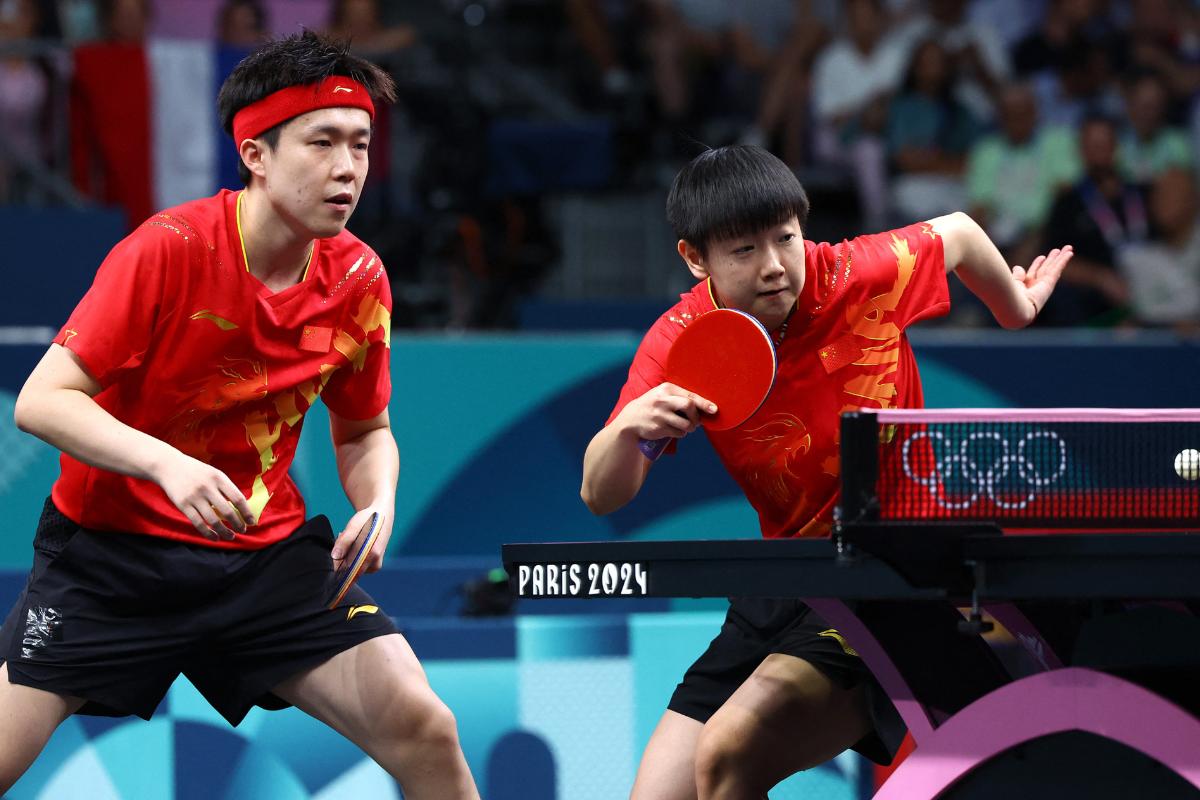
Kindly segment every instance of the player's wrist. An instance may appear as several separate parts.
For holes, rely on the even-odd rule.
[[[186,457],[182,452],[163,442],[156,440],[148,449],[145,457],[142,461],[144,474],[140,476],[162,486],[170,476],[178,472],[180,458]]]

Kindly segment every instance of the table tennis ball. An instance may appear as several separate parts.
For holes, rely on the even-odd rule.
[[[1174,467],[1177,474],[1186,480],[1195,480],[1200,477],[1200,451],[1188,448],[1182,451],[1176,455],[1174,462]]]

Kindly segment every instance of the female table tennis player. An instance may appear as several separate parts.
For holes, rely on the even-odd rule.
[[[904,330],[914,322],[946,313],[949,307],[947,274],[954,271],[1006,329],[1023,328],[1043,309],[1072,252],[1070,245],[1038,257],[1028,268],[1010,267],[979,225],[962,212],[832,245],[803,240],[809,201],[794,174],[772,154],[755,147],[733,146],[705,151],[679,172],[668,195],[666,215],[678,238],[677,250],[698,283],[651,326],[637,351],[614,411],[586,449],[581,496],[594,513],[605,515],[636,497],[653,463],[639,448],[639,440],[678,439],[694,431],[715,408],[711,400],[663,381],[663,364],[673,341],[691,321],[716,308],[729,307],[753,314],[774,337],[779,367],[770,395],[751,418],[728,430],[707,432],[714,449],[759,515],[762,534],[767,538],[828,535],[838,484],[837,424],[841,410],[863,407],[920,407],[923,399],[917,367]],[[720,633],[682,678],[645,750],[633,789],[633,800],[761,798],[780,780],[852,748],[880,763],[890,762],[905,732],[897,714],[845,640],[798,600],[733,599]]]

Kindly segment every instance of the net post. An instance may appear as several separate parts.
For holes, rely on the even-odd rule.
[[[841,494],[837,510],[838,525],[877,521],[879,516],[879,506],[876,488],[879,465],[878,458],[879,434],[876,414],[871,411],[843,412],[840,423]]]

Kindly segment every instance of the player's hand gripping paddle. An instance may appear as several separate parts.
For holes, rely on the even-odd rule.
[[[380,528],[378,513],[372,513],[368,521],[364,524],[355,540],[352,551],[354,555],[344,558],[334,576],[336,590],[332,600],[328,605],[331,609],[337,606],[341,601],[359,576],[364,564],[378,537]]]
[[[776,354],[770,335],[763,325],[752,315],[735,309],[717,309],[697,317],[682,331],[669,350],[665,366],[664,380],[716,404],[717,413],[703,415],[702,424],[709,430],[726,430],[737,426],[754,414],[771,391],[776,371]],[[639,447],[650,460],[656,460],[670,443],[670,437],[657,440],[639,440]]]

